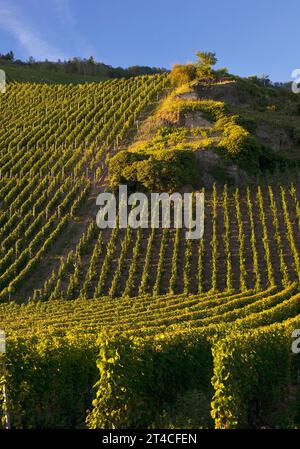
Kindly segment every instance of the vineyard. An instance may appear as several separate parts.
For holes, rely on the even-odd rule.
[[[226,186],[219,192],[216,186],[210,191],[206,191],[205,216],[206,227],[203,240],[189,240],[185,238],[185,230],[172,228],[158,229],[116,229],[99,231],[94,219],[87,220],[86,228],[74,250],[70,250],[61,260],[57,267],[43,283],[37,282],[29,301],[34,301],[87,299],[103,297],[133,297],[149,295],[153,297],[173,294],[200,294],[205,293],[258,291],[277,286],[286,287],[299,279],[300,268],[298,251],[299,245],[300,206],[298,198],[299,194],[293,182],[284,185],[265,185],[231,189]]]
[[[0,97],[1,119],[1,129],[0,144],[1,207],[0,298],[4,300],[11,299],[40,263],[46,253],[63,230],[67,230],[79,207],[103,177],[107,158],[117,147],[129,129],[136,124],[137,117],[142,110],[162,88],[165,82],[165,77],[148,77],[134,78],[129,81],[119,80],[95,84],[74,86],[21,84],[9,85],[8,94]]]
[[[89,428],[172,427],[215,427],[219,428],[300,426],[299,358],[291,352],[291,332],[300,326],[300,173],[296,167],[285,172],[263,173],[247,185],[229,185],[220,182],[203,189],[205,196],[205,232],[202,240],[186,240],[184,229],[126,229],[98,230],[96,223],[96,196],[107,188],[107,165],[112,156],[129,145],[144,119],[170,90],[168,75],[155,75],[80,85],[9,84],[7,95],[0,96],[0,302],[0,326],[7,334],[7,381],[10,393],[9,404],[13,428],[81,427],[86,424]]]

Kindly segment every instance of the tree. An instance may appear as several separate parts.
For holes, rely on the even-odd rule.
[[[216,54],[212,52],[206,52],[200,51],[195,54],[198,58],[198,62],[197,60],[195,64],[197,71],[197,77],[201,79],[205,79],[205,80],[214,78],[213,77],[213,70],[212,68],[217,62]]]
[[[14,60],[14,53],[11,51],[10,50],[7,54],[3,54],[1,55],[0,53],[0,58],[3,60],[5,60],[13,62]]]
[[[121,151],[110,160],[109,167],[110,183],[113,188],[121,184],[126,184],[131,188],[139,188],[143,187],[150,191],[174,191],[186,185],[197,185],[199,180],[198,168],[194,152],[190,150],[172,150],[168,151],[159,151],[149,154],[142,154],[125,151]]]
[[[198,51],[200,52],[195,53],[199,60],[196,62],[196,66],[199,67],[210,67],[214,66],[217,62],[216,53],[210,52],[206,52]]]

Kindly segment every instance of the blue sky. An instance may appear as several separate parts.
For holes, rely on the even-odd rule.
[[[300,67],[300,59],[298,31],[300,20],[300,0],[294,0],[212,0],[33,0],[0,0],[0,52],[4,53],[12,49],[18,58],[26,59],[30,56],[40,59],[56,60],[77,56],[87,57],[92,55],[98,60],[115,66],[144,65],[169,67],[178,62],[184,63],[193,59],[197,50],[215,51],[219,59],[218,67],[227,66],[231,72],[244,76],[255,74],[269,74],[274,81],[290,81],[292,70]]]

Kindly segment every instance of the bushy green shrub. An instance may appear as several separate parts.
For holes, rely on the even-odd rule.
[[[223,67],[214,71],[216,79],[220,80],[232,78],[234,76],[230,74],[229,75],[228,69],[227,67]]]
[[[174,191],[188,184],[196,186],[199,181],[199,176],[194,152],[189,150],[166,150],[149,153],[136,153],[120,154],[125,152],[121,152],[111,159],[109,169],[112,187],[124,183],[132,187],[142,187],[151,191]]]
[[[261,154],[262,148],[255,137],[250,134],[246,129],[239,124],[239,116],[222,116],[216,123],[216,129],[223,129],[223,137],[217,146],[222,150],[225,157],[235,161],[243,168],[248,171],[252,171],[253,172],[259,169],[259,158]]]
[[[177,64],[173,66],[171,73],[171,81],[174,86],[178,86],[189,83],[189,82],[193,81],[196,77],[196,68],[193,64],[189,64],[183,65]]]
[[[136,162],[145,160],[147,157],[141,153],[130,152],[123,150],[118,153],[110,159],[108,169],[109,170],[110,182],[112,186],[116,186],[120,184],[128,182],[130,175],[128,172],[128,167],[130,167]]]
[[[230,124],[235,125],[233,124],[238,124],[238,115],[225,115],[225,114],[221,116],[216,120],[215,127],[216,130],[223,131],[225,127],[226,126]]]
[[[208,99],[209,100],[189,101],[185,101],[179,100],[178,102],[174,102],[174,107],[178,107],[181,112],[201,111],[208,120],[215,121],[223,117],[226,113],[226,107],[224,103],[220,101],[216,101]]]
[[[188,184],[196,186],[199,181],[199,170],[196,162],[195,153],[189,150],[170,150],[168,151],[164,151],[158,152],[156,156],[157,160],[164,168],[164,177],[162,182],[160,187],[175,191],[174,190]]]
[[[242,152],[242,151],[247,149],[251,141],[251,137],[248,131],[247,131],[239,125],[233,122],[227,122],[224,127],[223,131],[224,135],[219,145],[227,150],[230,155],[235,156]]]

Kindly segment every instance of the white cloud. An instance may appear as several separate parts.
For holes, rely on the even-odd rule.
[[[24,49],[28,56],[32,56],[37,59],[43,60],[46,58],[50,60],[64,59],[66,58],[63,53],[48,42],[36,31],[26,21],[20,12],[20,11],[5,1],[0,0],[0,28],[4,29],[11,33],[18,42]]]

